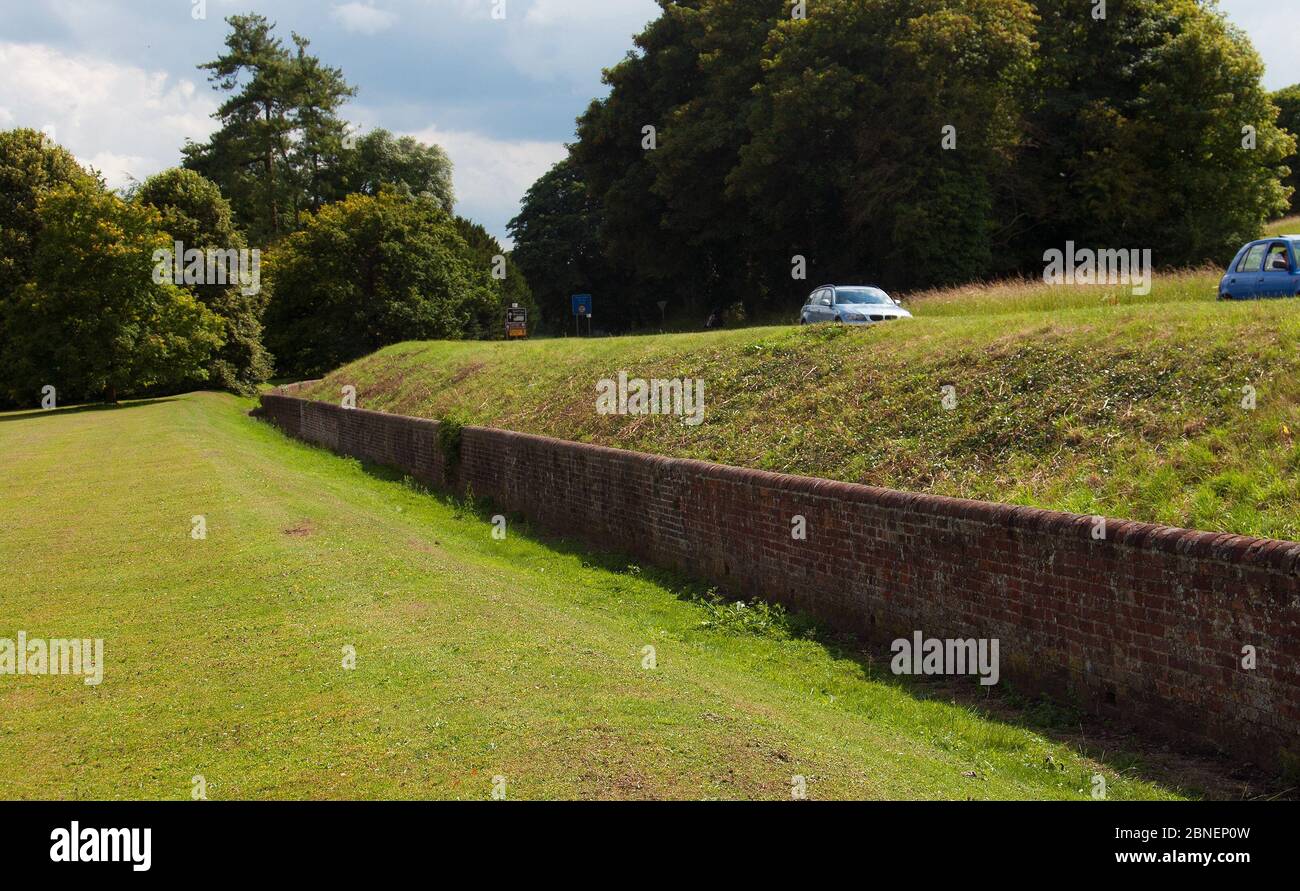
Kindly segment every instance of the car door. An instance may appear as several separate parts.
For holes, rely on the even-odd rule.
[[[829,288],[823,288],[818,291],[815,301],[815,308],[817,313],[816,320],[820,322],[827,322],[832,321],[835,317],[833,306],[833,291]]]
[[[810,323],[816,321],[815,309],[817,293],[815,290],[809,294],[801,308],[801,321],[805,323]]]
[[[820,289],[811,292],[802,310],[804,320],[808,323],[814,323],[819,321],[819,310],[818,301],[820,294]]]
[[[1281,296],[1285,298],[1300,297],[1300,241],[1294,240],[1288,240],[1291,265],[1291,273],[1288,281],[1284,284]]]
[[[1292,295],[1293,266],[1288,244],[1284,241],[1276,241],[1267,245],[1267,251],[1259,277],[1259,297],[1280,298]]]
[[[1268,243],[1250,244],[1235,266],[1230,270],[1225,282],[1224,291],[1231,299],[1248,299],[1256,296],[1261,282],[1262,267]]]

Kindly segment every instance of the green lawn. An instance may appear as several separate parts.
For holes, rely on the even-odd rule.
[[[1300,299],[1216,303],[1217,272],[1193,271],[1159,276],[1145,297],[1120,288],[1052,287],[1031,280],[915,294],[907,303],[916,319],[864,329],[771,327],[653,336],[482,343],[425,342],[393,345],[329,374],[308,396],[337,401],[341,385],[355,385],[360,407],[465,422],[748,467],[852,481],[905,490],[1014,503],[1217,531],[1300,541]],[[596,383],[623,370],[632,378],[699,378],[707,384],[704,423],[690,427],[671,417],[597,414]],[[942,386],[953,386],[956,409],[944,410]],[[1255,408],[1242,407],[1251,392]]]
[[[6,567],[0,592],[0,637],[103,637],[106,677],[96,688],[69,677],[0,675],[0,798],[189,798],[194,775],[205,777],[210,798],[489,798],[494,775],[505,776],[509,798],[790,798],[792,775],[806,776],[809,798],[1088,798],[1094,772],[1107,776],[1110,798],[1163,798],[1180,794],[1140,779],[1137,762],[1113,749],[1099,762],[1033,731],[946,702],[937,688],[901,688],[887,672],[776,625],[748,630],[654,573],[530,538],[519,529],[497,542],[482,515],[298,442],[244,415],[248,402],[207,392],[108,409],[0,414],[0,557]],[[208,539],[190,538],[193,515],[206,517]],[[341,667],[344,646],[356,647],[356,669]],[[657,669],[641,667],[647,644],[657,650]]]

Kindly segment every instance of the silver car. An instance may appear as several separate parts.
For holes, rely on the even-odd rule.
[[[900,304],[881,289],[869,286],[841,286],[825,285],[816,289],[810,294],[801,311],[800,324],[810,324],[824,322],[864,325],[913,317]]]

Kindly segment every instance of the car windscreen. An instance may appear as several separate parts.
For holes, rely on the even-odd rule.
[[[892,300],[881,290],[870,288],[837,288],[836,293],[836,300],[837,304],[858,305],[892,305]]]

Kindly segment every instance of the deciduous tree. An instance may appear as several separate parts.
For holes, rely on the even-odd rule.
[[[249,250],[243,235],[234,226],[231,209],[215,184],[190,169],[172,168],[149,178],[133,192],[133,200],[159,210],[162,228],[186,249],[233,251]],[[187,286],[203,304],[222,319],[224,345],[211,357],[204,380],[209,385],[238,392],[250,392],[272,375],[272,360],[262,343],[262,319],[266,304],[265,291],[228,279],[226,283],[208,282]]]
[[[355,195],[324,207],[268,254],[266,270],[271,297],[266,317],[267,341],[282,373],[308,375],[324,372],[394,342],[412,339],[463,338],[473,331],[476,321],[492,311],[498,301],[488,267],[475,263],[452,218],[434,200],[408,197],[388,187],[375,196]]]
[[[3,385],[9,397],[23,405],[39,400],[42,386],[55,386],[61,402],[101,397],[112,403],[120,397],[173,387],[202,376],[212,352],[221,346],[221,320],[180,286],[154,282],[154,251],[172,247],[157,210],[128,202],[104,190],[96,181],[76,181],[45,191],[36,202],[41,227],[32,262],[32,278],[19,287],[6,307],[3,324],[9,332],[0,364],[5,370]]]
[[[1272,97],[1274,104],[1281,110],[1277,124],[1294,137],[1300,138],[1300,83],[1275,92]],[[1290,171],[1283,181],[1285,187],[1291,189],[1289,210],[1294,213],[1300,211],[1300,154],[1294,152],[1282,161]]]

